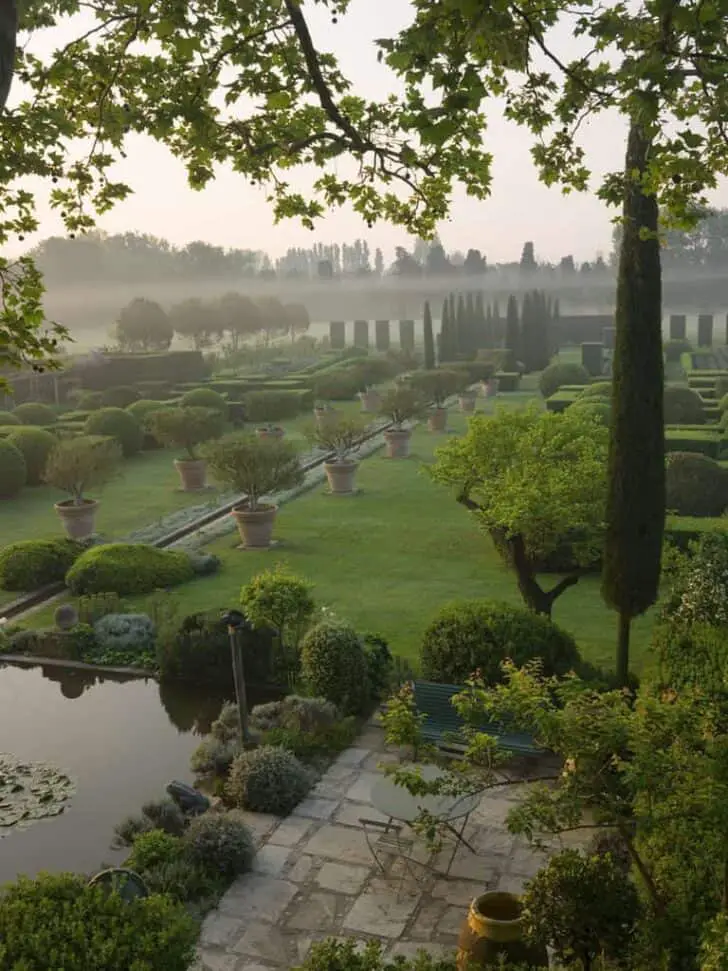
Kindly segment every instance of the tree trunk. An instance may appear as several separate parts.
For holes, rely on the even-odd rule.
[[[661,278],[657,198],[644,194],[642,181],[648,172],[652,138],[634,118],[630,126],[626,156],[623,218],[615,312],[616,335],[613,368],[612,420],[609,453],[608,489],[602,593],[606,603],[620,614],[617,661],[620,677],[626,678],[629,660],[629,621],[645,611],[657,599],[664,523],[665,497]]]
[[[1,0],[0,5],[0,113],[4,109],[11,87],[14,69],[18,23],[17,7],[16,0]]]
[[[507,537],[494,530],[492,534],[496,545],[504,543],[509,550],[511,560],[516,576],[519,590],[526,604],[533,612],[550,618],[555,601],[563,592],[578,583],[581,576],[577,573],[572,573],[563,578],[550,590],[546,591],[538,583],[526,551],[522,537],[518,535]]]
[[[628,612],[620,612],[618,619],[618,640],[616,666],[617,682],[620,687],[626,687],[628,683],[629,667],[629,656],[631,625],[632,619]]]

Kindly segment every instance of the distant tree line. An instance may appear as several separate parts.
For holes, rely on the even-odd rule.
[[[136,298],[121,310],[115,329],[115,337],[122,350],[134,352],[167,350],[176,334],[189,340],[196,349],[201,350],[226,339],[234,353],[247,338],[263,338],[267,344],[276,336],[288,336],[293,340],[308,330],[310,321],[306,307],[299,303],[285,304],[273,297],[253,299],[236,292],[229,292],[216,302],[192,298],[173,305],[168,312],[157,302],[143,298]]]

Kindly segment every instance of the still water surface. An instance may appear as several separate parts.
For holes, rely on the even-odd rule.
[[[208,690],[201,692],[180,685],[160,686],[152,679],[132,679],[53,667],[18,667],[0,664],[0,752],[8,752],[23,760],[50,762],[73,777],[77,790],[63,814],[0,838],[0,885],[22,873],[34,876],[39,870],[94,872],[104,863],[119,863],[124,854],[109,849],[115,824],[128,814],[136,813],[145,801],[163,796],[166,784],[175,778],[192,784],[188,759],[220,709],[224,697]]]

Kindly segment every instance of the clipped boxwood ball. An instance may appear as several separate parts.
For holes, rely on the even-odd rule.
[[[587,386],[579,395],[579,399],[592,398],[605,398],[610,399],[612,394],[612,385],[610,381],[597,381]]]
[[[27,469],[23,454],[18,447],[4,438],[0,438],[0,499],[12,498],[18,494],[27,481]]]
[[[685,387],[673,387],[667,386],[664,391],[664,424],[703,424],[705,420],[704,406],[703,401],[697,392]]]
[[[666,509],[678,515],[713,517],[721,516],[728,505],[728,471],[712,459],[699,453],[683,452],[671,452],[666,457]]]
[[[596,419],[601,423],[608,426],[610,422],[611,412],[611,407],[608,401],[598,398],[586,398],[584,399],[579,399],[569,408],[569,412],[574,412],[580,415],[587,415]]]
[[[46,404],[29,402],[15,407],[12,413],[23,425],[46,426],[54,424],[56,420],[56,415],[52,408]]]
[[[19,418],[11,412],[4,410],[0,410],[0,426],[18,426],[22,424]]]
[[[544,369],[539,380],[539,390],[544,398],[548,398],[564,385],[589,385],[590,377],[587,371],[581,365],[574,363],[563,363],[555,362]]]
[[[139,399],[140,395],[134,387],[128,386],[116,386],[105,389],[101,394],[101,403],[102,407],[111,407],[126,408],[131,404]]]
[[[137,419],[127,411],[121,408],[110,407],[101,409],[89,416],[84,426],[84,434],[107,436],[114,438],[119,444],[125,457],[132,456],[140,451],[143,441],[143,431]]]
[[[312,627],[303,638],[301,649],[301,671],[304,682],[312,696],[322,697],[336,705],[340,710],[349,714],[360,714],[365,711],[370,695],[366,657],[362,642],[354,629],[348,625],[335,621],[325,620]]]
[[[7,440],[17,447],[22,453],[25,459],[27,474],[27,485],[40,485],[43,480],[43,475],[49,454],[59,441],[51,432],[41,428],[30,426],[19,426],[17,430],[7,436]]]
[[[227,413],[227,401],[222,395],[210,388],[200,387],[189,391],[184,394],[179,405],[183,407],[201,407],[215,409],[225,416]]]
[[[0,587],[12,591],[27,591],[36,589],[42,586],[63,580],[67,571],[84,549],[83,544],[64,538],[49,540],[24,540],[13,543],[0,550]]]
[[[159,549],[145,544],[113,543],[96,546],[83,553],[75,562],[66,575],[66,582],[73,595],[104,593],[116,593],[121,596],[128,596],[148,593],[183,583],[195,577],[189,554],[179,551]]]

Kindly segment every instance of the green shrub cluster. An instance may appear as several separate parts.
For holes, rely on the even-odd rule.
[[[227,401],[222,395],[210,388],[199,387],[188,391],[183,395],[180,403],[182,407],[200,407],[213,409],[219,411],[223,416],[227,416]]]
[[[83,390],[79,390],[72,396],[78,410],[94,411],[103,407],[103,395],[101,391]]]
[[[227,796],[237,807],[282,816],[288,815],[307,794],[313,782],[312,774],[293,754],[282,747],[264,745],[255,749],[240,753],[232,763],[226,789]]]
[[[317,375],[313,383],[314,393],[317,399],[325,401],[345,401],[354,399],[358,393],[365,390],[367,386],[367,382],[356,368],[336,370],[326,374]]]
[[[585,368],[575,363],[565,363],[555,362],[544,369],[539,380],[539,389],[542,396],[548,398],[559,390],[563,385],[589,385],[590,377]]]
[[[684,516],[713,517],[722,515],[728,505],[728,471],[706,455],[688,452],[669,452],[666,458],[666,507],[668,511]]]
[[[189,556],[184,552],[159,549],[143,544],[112,543],[96,546],[83,553],[75,562],[66,575],[66,582],[73,594],[78,595],[111,592],[124,596],[148,593],[180,584],[192,579],[194,573]]]
[[[366,658],[362,642],[354,629],[348,625],[334,620],[324,620],[310,629],[303,639],[301,647],[301,668],[303,680],[312,695],[321,697],[335,704],[343,712],[350,714],[361,714],[367,710],[371,697]]]
[[[276,391],[268,391],[262,390],[248,393],[244,397],[245,414],[248,421],[255,422],[271,422],[287,420],[295,417],[300,413],[301,397],[298,392]]]
[[[0,499],[7,499],[12,498],[18,494],[26,483],[27,479],[27,470],[24,457],[20,449],[5,438],[0,438]]]
[[[610,399],[612,394],[612,385],[610,381],[595,381],[584,388],[579,394],[579,399],[595,398],[593,397]]]
[[[0,410],[0,426],[5,427],[21,425],[21,421],[16,415],[11,412],[3,410]]]
[[[47,426],[52,425],[56,420],[56,415],[54,411],[50,406],[40,403],[28,402],[19,405],[14,408],[12,414],[24,425]]]
[[[27,479],[27,484],[32,486],[41,484],[46,464],[50,453],[57,443],[57,438],[48,431],[38,427],[29,426],[25,427],[21,426],[7,435],[7,441],[19,449],[25,460]]]
[[[138,399],[125,408],[137,421],[143,427],[146,419],[149,414],[163,409],[168,406],[165,402],[149,399]]]
[[[663,403],[665,424],[703,424],[705,420],[704,405],[703,401],[698,393],[688,388],[667,386],[664,391],[664,398]]]
[[[88,435],[98,435],[114,438],[120,446],[125,457],[129,457],[139,452],[143,442],[143,432],[138,420],[129,412],[119,407],[105,407],[91,414],[84,425],[84,432]]]
[[[427,680],[460,685],[478,669],[487,683],[494,684],[502,680],[502,662],[509,658],[518,666],[535,659],[540,659],[546,675],[562,675],[579,666],[581,659],[573,638],[550,620],[526,609],[495,601],[481,600],[463,600],[451,602],[442,607],[425,630],[420,655],[423,675]]]
[[[0,550],[0,587],[12,591],[30,591],[49,584],[62,581],[72,565],[85,549],[84,545],[69,539],[61,538],[52,540],[29,540],[16,542]]]
[[[101,888],[90,886],[84,877],[70,874],[44,874],[33,880],[23,877],[7,888],[0,899],[0,967],[28,971],[48,971],[52,968],[69,971],[153,969],[157,971],[187,971],[193,961],[199,926],[182,906],[167,897],[157,896],[127,901],[117,894],[109,894]]]
[[[611,405],[609,399],[601,399],[596,397],[582,399],[575,401],[571,408],[576,409],[580,415],[586,415],[595,419],[605,426],[609,425],[611,417]]]
[[[173,800],[167,798],[148,802],[143,805],[140,814],[127,817],[114,828],[116,847],[131,846],[138,835],[154,830],[162,830],[167,833],[178,836],[182,835],[186,826],[186,818],[181,810]]]

